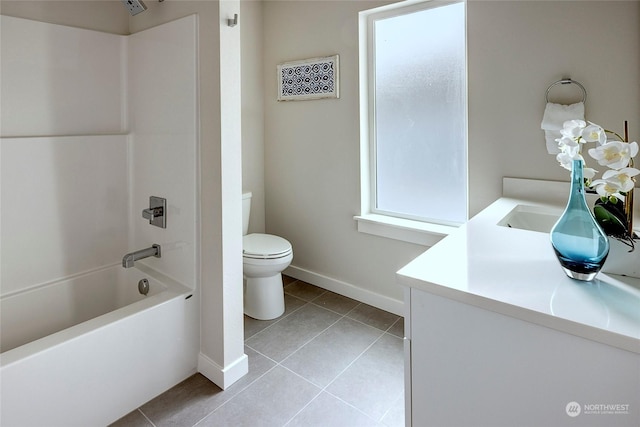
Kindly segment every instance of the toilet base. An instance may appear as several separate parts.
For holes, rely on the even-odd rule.
[[[260,320],[269,320],[274,319],[282,315],[285,309],[283,284],[281,272],[269,277],[263,277],[249,278],[245,276],[244,303],[244,313],[248,316]]]

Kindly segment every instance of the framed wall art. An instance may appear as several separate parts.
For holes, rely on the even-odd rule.
[[[308,59],[284,63],[277,66],[278,84],[278,101],[307,100],[326,98],[339,98],[339,55]]]

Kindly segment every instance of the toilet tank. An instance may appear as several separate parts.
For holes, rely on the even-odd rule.
[[[242,212],[243,236],[247,235],[248,231],[250,214],[251,201],[252,193],[250,192],[244,192],[242,196]]]

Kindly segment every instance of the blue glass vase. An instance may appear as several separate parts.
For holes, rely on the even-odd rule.
[[[607,236],[594,218],[586,202],[584,191],[583,168],[583,160],[573,160],[572,165],[570,197],[563,213],[552,229],[550,235],[552,245],[560,264],[567,275],[574,279],[585,281],[593,280],[602,267],[609,252],[609,242]]]

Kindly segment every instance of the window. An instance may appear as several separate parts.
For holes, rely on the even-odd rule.
[[[360,43],[362,166],[363,215],[357,219],[372,215],[405,220],[404,224],[418,223],[457,226],[467,220],[466,79],[465,3],[420,2],[406,6],[407,1],[360,13]]]

